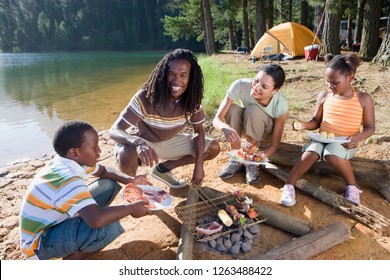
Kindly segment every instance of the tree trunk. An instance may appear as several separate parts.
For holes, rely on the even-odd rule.
[[[313,24],[314,28],[313,32],[316,33],[318,29],[318,34],[316,34],[318,38],[322,38],[322,35],[324,27],[324,20],[323,18],[321,23],[321,20],[322,16],[324,7],[320,5],[319,5],[315,7],[314,12],[314,20]]]
[[[370,59],[374,58],[377,53],[378,49],[379,33],[379,21],[381,9],[382,0],[371,0],[366,3],[365,7],[365,11],[363,23],[362,38],[362,42],[360,47],[359,56],[363,58],[367,58]]]
[[[302,0],[304,1],[301,1],[301,5],[300,20],[300,24],[305,26],[308,27],[309,27],[308,23],[308,16],[309,6],[306,0]]]
[[[204,13],[205,31],[207,39],[206,44],[207,42],[208,48],[207,54],[210,55],[217,53],[214,34],[213,23],[211,13],[210,3],[209,0],[202,0],[203,4]]]
[[[334,246],[338,245],[347,240],[351,237],[351,232],[349,227],[345,224],[341,222],[337,222],[332,224],[286,243],[280,245],[268,251],[253,256],[248,259],[255,260],[306,260]]]
[[[247,0],[243,0],[243,5],[242,3],[243,11],[243,24],[244,42],[245,46],[248,50],[250,49],[249,36],[249,28],[248,13],[248,9]]]
[[[364,13],[364,8],[366,0],[358,0],[357,14],[356,21],[355,37],[354,40],[355,42],[359,43],[361,42],[362,30],[363,21]]]
[[[267,3],[267,25],[266,30],[271,29],[273,27],[274,17],[274,0],[268,0]]]
[[[373,62],[375,63],[379,63],[383,66],[387,66],[390,62],[390,7],[389,10],[389,18],[387,23],[386,32],[381,44],[380,48],[376,56],[374,57]]]
[[[341,12],[333,12],[328,8],[325,13],[324,25],[321,43],[320,55],[323,56],[328,53],[336,54],[340,54],[340,40],[339,36],[340,24],[340,16]]]
[[[256,0],[256,42],[263,36],[266,30],[265,27],[265,21],[263,0]]]
[[[352,49],[352,41],[353,35],[352,37],[353,29],[352,17],[350,14],[348,17],[348,25],[347,29],[348,27],[347,44],[347,49],[350,50]]]
[[[234,33],[235,35],[234,29],[234,25],[233,20],[229,19],[228,23],[229,37],[229,42],[230,50],[234,50],[238,47],[237,46],[235,42],[235,38]]]

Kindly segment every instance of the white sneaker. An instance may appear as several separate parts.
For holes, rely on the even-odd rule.
[[[285,184],[283,188],[281,189],[282,191],[281,203],[283,206],[290,207],[294,205],[295,205],[296,201],[295,196],[295,190],[293,185],[289,184]]]
[[[345,199],[352,202],[357,205],[360,205],[360,193],[362,193],[362,191],[356,186],[352,185],[348,185],[346,186]]]

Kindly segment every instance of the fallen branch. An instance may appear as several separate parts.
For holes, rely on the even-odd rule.
[[[185,225],[186,224],[182,224],[179,242],[176,258],[178,260],[190,260],[192,259],[193,251],[194,239],[192,235]],[[192,188],[190,188],[187,197],[186,205],[188,205],[196,203],[199,201],[199,197],[196,191]]]
[[[374,189],[379,192],[390,202],[390,160],[372,160],[354,157],[350,160],[354,173],[359,185]],[[302,146],[285,143],[281,143],[277,153],[270,158],[273,164],[288,166],[293,166],[296,161],[301,155]],[[325,162],[319,162],[314,164],[310,170],[317,173],[329,175],[337,175],[332,167]]]
[[[330,206],[340,210],[345,213],[377,232],[382,232],[383,228],[388,230],[390,223],[390,221],[380,214],[362,205],[357,206],[352,203],[348,201],[342,196],[328,189],[314,184],[304,179],[297,180],[296,187],[299,189]],[[269,164],[261,166],[262,169],[285,182],[286,182],[289,174],[285,171],[280,169],[276,165],[268,163]]]
[[[266,252],[255,255],[250,258],[252,260],[303,260],[308,259],[320,253],[349,239],[351,235],[350,228],[345,224],[341,222],[337,222],[310,233],[274,248]]]

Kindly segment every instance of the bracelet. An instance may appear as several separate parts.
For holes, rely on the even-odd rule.
[[[146,145],[146,143],[141,139],[139,138],[133,142],[134,146],[135,146],[138,147],[136,146]]]

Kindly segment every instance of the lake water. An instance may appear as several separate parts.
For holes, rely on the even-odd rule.
[[[136,53],[95,52],[91,53],[54,53],[0,54],[0,168],[15,160],[28,157],[37,158],[53,152],[51,140],[56,129],[67,120],[78,119],[88,122],[99,131],[109,129],[131,97],[143,83],[147,81],[152,70],[165,53],[160,52]]]

